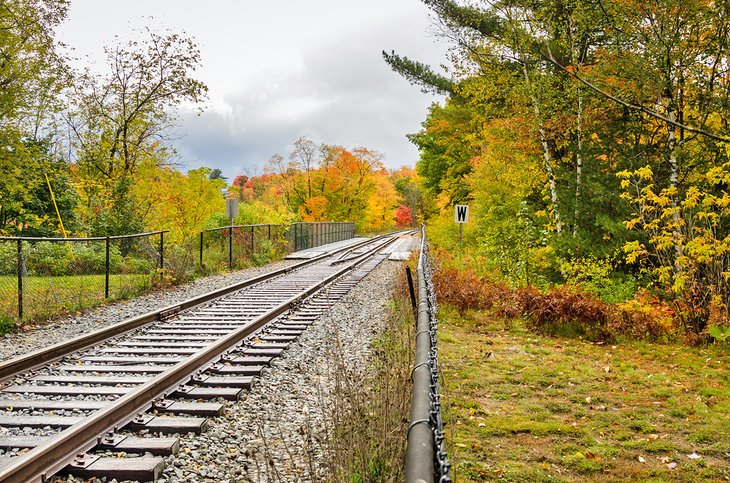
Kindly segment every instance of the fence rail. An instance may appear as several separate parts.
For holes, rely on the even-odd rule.
[[[96,305],[105,301],[136,295],[150,289],[163,275],[184,274],[173,278],[181,280],[202,274],[216,273],[225,269],[232,270],[254,264],[263,264],[297,250],[305,249],[354,237],[354,223],[310,223],[235,225],[204,230],[198,237],[165,247],[167,230],[119,236],[59,238],[39,237],[14,237],[0,236],[0,319],[35,320]]]
[[[437,340],[436,298],[432,280],[425,229],[422,228],[421,250],[418,262],[418,302],[415,361],[412,375],[413,383],[410,422],[407,437],[408,442],[406,451],[405,474],[405,482],[410,483],[422,482],[429,483],[436,481],[440,483],[451,482],[450,469],[445,448],[445,441],[441,408]]]

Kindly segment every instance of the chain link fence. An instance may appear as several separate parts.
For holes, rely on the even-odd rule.
[[[352,238],[354,237],[355,227],[354,223],[350,222],[302,222],[302,223],[291,223],[291,237],[294,251],[303,250]]]
[[[0,237],[0,316],[10,319],[27,320],[37,320],[59,313],[77,310],[96,305],[105,300],[126,298],[148,290],[164,264],[164,231],[125,236],[78,238],[52,238]]]
[[[171,284],[183,282],[201,275],[265,264],[281,258],[292,251],[306,249],[354,237],[354,223],[313,223],[238,225],[209,229],[201,232],[198,238],[165,245],[167,230],[125,236],[73,238],[0,237],[0,319],[27,321],[39,320],[61,313],[79,310],[111,300],[131,297],[147,291],[156,284]]]
[[[254,265],[261,265],[282,257],[290,251],[289,230],[289,225],[271,224],[258,224],[256,225],[238,225],[208,229],[200,233],[197,250],[198,256],[198,263],[204,273],[213,273],[226,269],[230,270],[243,268]]]

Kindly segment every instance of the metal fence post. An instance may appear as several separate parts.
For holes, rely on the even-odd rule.
[[[109,298],[109,286],[110,264],[110,238],[107,236],[105,240],[105,298]]]
[[[233,270],[233,256],[232,252],[233,242],[233,226],[229,226],[229,270]]]
[[[268,238],[270,241],[271,237],[271,224],[269,224],[267,225],[268,231]]]
[[[22,249],[22,240],[20,237],[17,242],[17,248],[18,290],[18,317],[21,321],[23,317],[23,285],[22,274],[23,270]]]
[[[253,257],[255,250],[255,227],[253,224],[251,227],[251,256]]]
[[[164,233],[162,230],[160,233],[160,271],[164,270]],[[162,273],[161,276],[162,278]]]
[[[204,236],[204,232],[202,231],[200,232],[199,249],[199,263],[202,268],[203,265],[203,250]]]

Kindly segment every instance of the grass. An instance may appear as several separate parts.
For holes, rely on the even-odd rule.
[[[331,377],[335,384],[325,412],[329,427],[324,449],[328,472],[328,481],[371,482],[389,482],[404,481],[403,466],[405,454],[411,395],[410,379],[412,364],[411,355],[414,321],[409,297],[405,289],[405,273],[400,271],[399,290],[395,290],[388,306],[388,314],[384,330],[373,340],[372,351],[368,367],[349,368],[345,362],[348,357],[341,349],[335,351],[330,358],[334,363]]]
[[[104,299],[105,276],[101,275],[51,276],[30,276],[23,279],[24,300],[23,298],[24,321],[31,321],[58,314],[94,306],[110,300],[126,298],[146,290],[151,286],[152,274],[122,274],[110,275],[110,298]],[[11,319],[17,318],[17,278],[12,276],[0,276],[0,317]]]
[[[628,480],[653,481],[716,481],[730,479],[730,382],[727,371],[730,358],[726,345],[701,348],[635,342],[601,346],[580,340],[539,336],[525,330],[519,320],[507,325],[482,313],[470,312],[460,317],[455,309],[441,305],[439,347],[445,380],[444,397],[450,458],[456,481],[605,481]]]

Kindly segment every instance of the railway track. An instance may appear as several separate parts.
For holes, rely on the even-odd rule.
[[[146,481],[155,480],[164,468],[164,456],[174,453],[179,443],[175,434],[205,431],[208,417],[221,414],[226,400],[237,400],[254,382],[257,375],[331,305],[388,256],[381,253],[385,247],[397,241],[398,236],[387,236],[365,241],[181,303],[36,352],[0,363],[0,472],[1,482],[51,481],[59,471],[86,478],[99,477]]]

